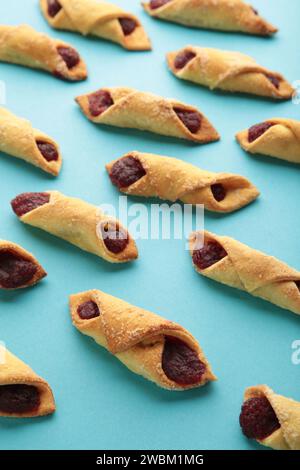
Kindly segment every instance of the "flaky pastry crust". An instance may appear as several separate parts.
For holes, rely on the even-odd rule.
[[[132,305],[122,300],[97,290],[91,290],[70,296],[70,308],[73,324],[80,332],[91,337],[98,343],[113,354],[133,372],[155,383],[159,386],[171,390],[182,390],[201,386],[208,382],[216,379],[206,358],[196,339],[186,330],[182,327],[153,313]],[[206,365],[206,370],[198,384],[187,386],[182,386],[172,381],[167,377],[162,368],[162,352],[164,344],[164,335],[175,337],[183,341],[196,352],[200,360]],[[87,320],[81,319],[77,310],[81,303],[92,301],[98,306],[100,313],[98,317]]]
[[[194,265],[197,272],[209,278],[232,287],[242,290],[268,301],[284,309],[300,314],[300,272],[290,267],[281,261],[273,257],[251,248],[244,244],[232,238],[225,236],[221,236],[205,231],[204,234],[204,240],[208,242],[216,242],[226,251],[227,255],[217,262],[205,269],[200,269],[195,263]],[[198,245],[203,232],[194,232],[190,238],[190,243],[191,255],[194,255],[194,250],[201,249]]]
[[[251,202],[259,196],[259,192],[253,184],[244,177],[237,175],[225,173],[215,173],[202,169],[178,159],[157,155],[133,151],[106,165],[109,175],[115,163],[120,161],[125,158],[131,156],[139,161],[146,172],[143,177],[129,186],[119,189],[124,193],[137,196],[152,197],[157,197],[171,201],[179,200],[187,204],[204,204],[207,210],[219,212],[231,212],[240,208]],[[214,198],[211,187],[216,184],[220,184],[226,189],[226,196],[222,201],[218,201]]]
[[[126,12],[120,7],[102,0],[59,0],[61,7],[60,11],[53,17],[49,16],[47,0],[40,0],[40,7],[45,18],[53,28],[77,32],[83,35],[91,35],[106,39],[119,44],[129,50],[147,50],[151,49],[151,43],[141,23],[137,17],[130,13]],[[123,32],[119,19],[128,19],[134,21],[136,24],[134,31],[127,35]]]
[[[84,62],[81,57],[78,64],[69,69],[61,56],[58,52],[58,47],[75,49],[69,44],[57,39],[52,38],[43,33],[37,31],[28,25],[12,26],[0,25],[0,61],[18,64],[24,66],[43,70],[51,73],[56,76],[72,81],[77,81],[84,80],[87,76],[87,70]]]
[[[181,79],[190,81],[209,88],[212,90],[219,89],[224,91],[245,93],[282,100],[292,98],[294,90],[288,81],[280,74],[272,71],[260,65],[251,57],[236,51],[229,51],[211,48],[206,48],[189,45],[180,50],[168,53],[167,58],[168,65],[173,74]],[[174,66],[177,55],[186,51],[192,52],[195,56],[186,63],[185,67],[178,69]]]

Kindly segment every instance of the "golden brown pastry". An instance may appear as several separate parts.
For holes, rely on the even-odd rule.
[[[231,212],[240,208],[251,202],[259,196],[258,190],[244,177],[237,175],[225,173],[213,173],[199,168],[178,159],[133,151],[110,163],[106,167],[111,180],[122,192],[132,195],[148,197],[157,197],[171,201],[179,200],[187,204],[204,204],[206,209],[218,212]]]
[[[4,350],[3,355],[4,362],[0,361],[0,416],[5,417],[25,418],[26,417],[36,417],[51,414],[55,411],[55,403],[51,388],[47,382],[36,374],[31,368],[22,361],[7,350]]]
[[[185,26],[233,32],[241,32],[251,34],[267,36],[277,32],[277,28],[265,20],[259,15],[258,11],[248,4],[241,0],[151,0],[143,4],[145,11],[153,17],[181,24]]]
[[[237,288],[275,304],[282,308],[289,310],[300,315],[300,272],[292,268],[275,258],[253,249],[231,238],[224,236],[219,236],[206,231],[204,232],[195,232],[191,235],[190,244],[193,263],[198,273],[229,286]]]
[[[151,49],[151,44],[147,35],[141,23],[138,18],[130,13],[126,12],[120,7],[108,2],[100,0],[40,0],[40,4],[43,15],[48,22],[53,28],[78,32],[83,35],[91,35],[106,39],[119,44],[125,48],[131,50],[147,50]]]
[[[85,251],[92,253],[112,263],[118,263],[131,261],[137,258],[138,254],[136,246],[134,241],[126,229],[122,226],[120,222],[112,217],[107,215],[98,207],[83,201],[79,199],[66,196],[57,191],[49,191],[41,193],[24,193],[17,196],[11,203],[13,210],[22,222],[37,227],[46,231],[69,242]]]
[[[195,338],[186,330],[182,327],[153,313],[140,308],[98,290],[91,290],[70,296],[70,307],[73,324],[80,332],[91,337],[99,344],[104,347],[114,355],[133,372],[155,383],[159,386],[171,390],[183,390],[201,386],[208,382],[216,379],[206,358]]]
[[[43,268],[34,256],[20,246],[12,242],[4,240],[0,240],[0,289],[12,289],[25,288],[34,285],[47,275]]]
[[[266,385],[260,385],[246,388],[242,410],[240,416],[240,423],[243,433],[249,438],[256,439],[258,443],[276,450],[300,450],[300,403],[291,399],[277,394],[270,388]]]
[[[300,122],[292,119],[278,118],[272,118],[262,122],[240,132],[236,134],[236,139],[244,150],[253,154],[261,154],[300,164]]]
[[[62,163],[62,157],[57,143],[51,138],[39,130],[32,127],[31,123],[25,119],[17,117],[5,108],[0,108],[0,151],[12,156],[19,158],[55,176],[59,174]]]
[[[178,51],[167,53],[167,59],[169,67],[175,76],[181,79],[191,81],[200,85],[208,87],[212,90],[219,89],[224,91],[246,93],[277,99],[291,99],[294,92],[293,88],[281,74],[271,71],[260,65],[252,58],[239,52],[208,48],[198,47],[189,45]]]
[[[219,136],[217,132],[208,120],[197,108],[180,102],[173,99],[168,99],[157,96],[151,93],[143,92],[128,88],[102,88],[95,92],[77,97],[76,100],[86,117],[93,122],[99,124],[106,124],[119,127],[136,129],[149,131],[158,134],[190,140],[199,143],[205,143],[218,140]]]
[[[28,25],[12,26],[0,25],[0,61],[17,64],[28,67],[44,70],[60,78],[72,81],[78,81],[86,79],[87,75],[86,65],[76,50],[67,43],[57,39],[52,38],[43,33],[38,32]]]

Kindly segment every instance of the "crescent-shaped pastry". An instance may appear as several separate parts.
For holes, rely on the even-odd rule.
[[[55,176],[59,174],[62,163],[62,159],[58,144],[54,140],[44,133],[37,129],[33,128],[32,124],[27,120],[16,116],[4,108],[0,108],[0,151],[12,156],[19,158]]]
[[[143,4],[145,11],[153,17],[191,27],[210,29],[231,32],[239,32],[264,36],[271,35],[277,32],[277,28],[265,20],[259,15],[258,11],[248,4],[241,0],[151,0]]]
[[[20,246],[12,242],[4,240],[0,240],[0,289],[12,289],[25,288],[34,285],[47,275],[47,274],[43,268],[34,256]]]
[[[55,404],[52,391],[48,383],[42,378],[37,375],[31,368],[18,358],[11,353],[7,349],[0,353],[3,358],[0,363],[0,416],[5,417],[25,418],[42,416],[52,414],[55,410]]]
[[[201,386],[208,382],[216,379],[206,358],[195,338],[186,330],[182,327],[153,313],[140,308],[98,290],[91,290],[70,296],[70,307],[73,324],[80,332],[91,337],[99,344],[116,356],[119,360],[133,372],[155,383],[159,386],[171,390],[183,390]]]
[[[236,139],[244,150],[253,154],[261,154],[300,164],[300,122],[292,119],[278,118],[272,118],[262,122],[240,132],[236,134]]]
[[[160,97],[151,93],[143,92],[128,88],[102,88],[95,92],[83,95],[76,98],[76,100],[86,117],[93,122],[99,124],[105,124],[125,128],[130,128],[152,132],[157,134],[190,140],[199,143],[206,143],[218,140],[219,136],[217,132],[205,116],[196,108],[173,99],[168,99]]]
[[[147,35],[141,23],[137,17],[132,14],[125,11],[120,7],[108,2],[100,0],[40,0],[40,7],[45,18],[53,28],[77,32],[85,36],[90,35],[96,36],[119,44],[129,50],[147,50],[151,49],[151,44]]]
[[[217,49],[198,47],[189,45],[178,51],[167,53],[167,60],[170,69],[175,76],[181,79],[190,81],[209,88],[212,90],[218,89],[229,92],[235,92],[246,93],[280,100],[291,99],[294,92],[293,88],[281,74],[272,71],[260,65],[251,57],[236,51],[229,51]]]
[[[43,70],[63,79],[73,81],[79,81],[87,78],[87,70],[84,62],[76,50],[67,43],[57,39],[52,38],[43,33],[38,32],[28,25],[12,26],[0,25],[0,61],[18,64],[24,66]]]
[[[94,254],[112,263],[120,263],[135,260],[138,255],[137,249],[134,241],[126,229],[122,226],[120,222],[112,217],[107,215],[98,207],[83,201],[79,199],[66,196],[57,191],[49,191],[41,193],[24,193],[17,196],[11,203],[13,210],[22,222],[37,227],[65,240],[86,251]]]
[[[251,248],[246,245],[226,236],[219,236],[206,231],[204,232],[194,232],[191,236],[190,243],[192,260],[197,272],[209,278],[235,288],[240,289],[270,302],[280,307],[291,311],[300,315],[300,272],[290,267],[281,261],[273,257]]]
[[[249,438],[257,440],[258,443],[276,450],[300,450],[300,403],[294,400],[281,395],[276,394],[273,390],[266,385],[258,385],[246,389],[242,408],[240,416],[240,423],[243,433]]]
[[[137,196],[156,197],[171,201],[179,200],[187,204],[204,204],[206,209],[218,212],[231,212],[248,204],[258,197],[259,193],[255,186],[242,176],[226,173],[214,173],[201,169],[183,161],[173,158],[157,155],[138,152],[134,151],[106,165],[111,181],[124,193]]]

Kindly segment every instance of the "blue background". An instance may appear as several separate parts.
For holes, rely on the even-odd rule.
[[[238,419],[244,388],[259,383],[267,383],[280,393],[300,399],[300,368],[291,363],[291,343],[300,336],[297,316],[247,294],[201,278],[193,269],[184,241],[138,241],[140,259],[132,265],[114,266],[45,233],[20,223],[10,209],[10,200],[20,192],[57,189],[97,204],[105,202],[117,205],[119,194],[109,181],[104,168],[105,163],[133,149],[178,157],[208,170],[235,172],[246,176],[261,189],[261,199],[236,213],[223,216],[206,214],[206,228],[217,233],[229,235],[280,258],[300,269],[299,168],[280,161],[247,155],[233,139],[236,132],[262,120],[277,116],[299,118],[300,107],[290,102],[279,103],[252,97],[214,93],[175,78],[166,70],[165,53],[189,44],[234,49],[250,54],[266,67],[282,72],[291,82],[299,78],[299,30],[300,4],[297,0],[253,1],[262,14],[281,29],[277,36],[271,39],[189,29],[173,24],[153,20],[144,13],[138,0],[115,1],[140,17],[153,42],[153,52],[127,52],[117,45],[51,29],[41,15],[37,0],[11,0],[0,5],[1,22],[9,24],[27,23],[40,30],[70,42],[80,51],[87,63],[90,75],[87,81],[75,84],[62,82],[45,73],[7,64],[0,64],[0,78],[7,86],[7,107],[53,137],[60,143],[64,161],[61,175],[56,180],[21,161],[2,155],[0,161],[0,237],[19,243],[34,253],[48,272],[48,277],[36,287],[19,292],[0,292],[0,337],[11,350],[50,382],[56,397],[57,411],[52,417],[29,420],[0,419],[0,449],[93,449],[164,449],[254,449],[260,447],[241,436]],[[107,352],[72,327],[68,309],[68,295],[92,288],[98,288],[181,323],[198,338],[220,381],[201,389],[180,393],[168,392],[131,373]],[[219,143],[201,146],[131,131],[96,127],[86,120],[73,100],[76,95],[95,90],[102,86],[130,86],[181,100],[199,107],[211,120],[223,137]]]

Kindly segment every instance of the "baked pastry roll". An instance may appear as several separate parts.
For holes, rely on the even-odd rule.
[[[202,28],[233,32],[241,32],[245,33],[265,36],[274,34],[278,29],[269,23],[260,16],[257,10],[250,5],[241,0],[151,0],[143,4],[145,11],[153,17],[177,23],[191,27]]]
[[[37,375],[31,368],[18,358],[11,353],[7,349],[3,351],[4,361],[0,363],[0,416],[5,417],[13,417],[17,418],[34,417],[42,416],[52,414],[55,410],[55,404],[52,391],[48,383],[42,378]]]
[[[231,238],[224,236],[219,236],[206,231],[204,232],[194,232],[191,236],[190,243],[192,260],[197,272],[207,277],[232,287],[240,289],[270,302],[280,307],[291,311],[300,315],[300,272],[292,268],[275,258],[253,249]]]
[[[250,128],[237,133],[236,138],[239,143],[244,150],[250,153],[257,154],[261,154],[300,164],[300,122],[292,119],[278,118],[272,118],[261,123],[254,125]]]
[[[242,176],[225,173],[213,173],[177,159],[163,156],[136,152],[132,152],[110,163],[106,167],[111,180],[122,192],[136,196],[157,197],[171,201],[179,200],[187,204],[204,204],[206,209],[218,212],[231,212],[248,204],[258,197],[259,193],[255,186]]]
[[[137,249],[134,241],[126,229],[122,226],[120,222],[112,217],[107,215],[98,207],[83,201],[79,199],[66,196],[57,191],[48,191],[41,193],[24,193],[17,196],[11,203],[13,210],[22,222],[40,228],[73,244],[85,251],[92,253],[112,263],[118,263],[130,261],[136,259],[138,255]]]
[[[151,49],[151,44],[141,23],[137,17],[125,11],[120,7],[105,1],[97,0],[40,0],[40,4],[43,15],[48,22],[53,28],[78,32],[84,35],[91,35],[106,39],[119,44],[125,48],[131,50],[147,50]]]
[[[12,156],[19,158],[55,176],[59,174],[62,163],[62,157],[57,143],[51,138],[39,130],[32,127],[31,123],[27,120],[16,116],[4,108],[0,108],[0,151]]]
[[[195,338],[184,328],[151,312],[144,310],[98,290],[92,290],[70,296],[70,307],[73,324],[80,332],[91,337],[98,343],[114,355],[133,372],[155,383],[159,386],[171,390],[183,390],[198,387],[216,379],[206,358]]]
[[[261,444],[276,450],[300,450],[300,403],[291,399],[277,394],[270,388],[266,385],[257,385],[259,386],[250,387],[246,389],[242,408],[240,416],[240,423],[243,433],[249,438],[254,439]]]
[[[271,71],[260,65],[252,58],[240,52],[198,47],[188,45],[184,48],[178,51],[167,53],[167,59],[168,65],[173,74],[179,78],[190,81],[209,88],[212,90],[219,89],[224,91],[246,93],[277,99],[288,99],[292,98],[294,92],[293,88],[281,74]]]
[[[34,256],[20,246],[12,242],[4,240],[0,240],[0,289],[15,289],[28,287],[37,283],[47,275],[47,274],[43,268]]]
[[[102,88],[95,92],[77,97],[76,100],[86,117],[93,122],[99,124],[106,124],[119,127],[130,128],[147,131],[162,135],[185,139],[200,143],[205,143],[218,140],[219,136],[217,132],[205,116],[196,108],[173,99],[168,99],[157,96],[151,93],[143,92],[128,88]]]
[[[43,33],[38,32],[28,25],[12,26],[0,25],[0,61],[18,64],[24,66],[43,70],[49,72],[57,77],[72,81],[78,81],[86,79],[87,75],[86,65],[76,50],[67,43],[57,39],[52,38]]]

